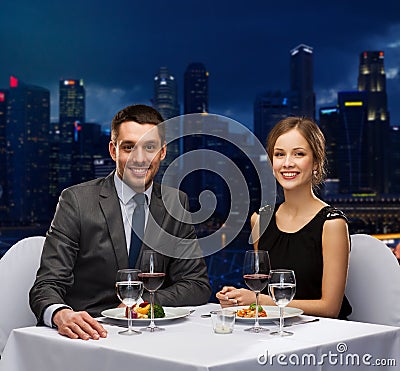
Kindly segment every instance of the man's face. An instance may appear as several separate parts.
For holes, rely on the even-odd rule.
[[[142,124],[132,121],[128,121],[120,124],[118,136],[114,142],[109,142],[109,151],[112,158],[116,163],[116,168],[117,174],[120,178],[137,192],[142,192],[150,186],[159,168],[161,161],[166,157],[166,144],[161,142],[157,126],[153,124]]]

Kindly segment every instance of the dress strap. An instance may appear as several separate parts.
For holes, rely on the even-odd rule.
[[[325,212],[325,216],[326,220],[330,220],[334,219],[341,218],[345,220],[348,225],[349,223],[349,221],[345,214],[340,210],[334,207],[330,206],[326,206],[326,207],[321,210],[324,210]],[[351,251],[351,240],[349,235],[349,239],[350,249]]]
[[[327,206],[323,209],[325,214],[326,220],[330,220],[340,218],[344,219],[348,224],[348,219],[344,213],[344,212],[332,206]]]

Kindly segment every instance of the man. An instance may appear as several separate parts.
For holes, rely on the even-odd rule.
[[[156,294],[158,304],[169,306],[198,305],[206,303],[211,293],[205,262],[200,256],[193,226],[184,222],[188,203],[187,196],[182,192],[156,184],[153,180],[166,153],[165,129],[161,115],[153,108],[143,105],[132,105],[122,110],[112,119],[111,137],[109,152],[116,164],[116,170],[106,177],[70,187],[62,192],[54,218],[48,231],[36,280],[30,292],[30,305],[40,324],[56,327],[59,333],[71,338],[96,339],[107,336],[107,332],[93,317],[100,315],[102,310],[118,306],[119,302],[115,293],[116,270],[126,268],[130,265],[129,255],[131,239],[135,238],[131,226],[132,216],[137,205],[132,196],[141,192],[147,201],[144,205],[146,226],[141,250],[134,266],[139,267],[142,250],[150,248],[162,252],[162,246],[168,241],[175,244],[173,248],[175,255],[162,255],[166,263],[166,280]],[[181,259],[188,256],[188,251],[194,253],[195,259]],[[144,293],[144,300],[149,295]],[[179,255],[180,248],[184,252]]]

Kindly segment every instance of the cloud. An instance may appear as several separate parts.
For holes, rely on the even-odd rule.
[[[330,105],[336,105],[337,103],[338,90],[334,89],[322,89],[317,92],[317,105],[321,106]]]
[[[150,100],[143,100],[143,86],[139,85],[135,85],[128,89],[117,87],[110,87],[93,84],[86,85],[86,121],[98,123],[102,125],[103,129],[108,129],[113,116],[120,110],[128,105],[141,103],[150,105]]]
[[[395,68],[388,68],[386,71],[386,75],[387,79],[396,79],[399,74],[399,68],[397,67],[393,67]]]
[[[393,42],[392,42],[387,45],[388,48],[399,48],[400,46],[400,40],[397,41]]]

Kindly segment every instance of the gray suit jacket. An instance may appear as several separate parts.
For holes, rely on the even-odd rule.
[[[128,255],[120,205],[113,180],[114,172],[106,177],[70,187],[62,192],[53,221],[47,234],[40,265],[35,282],[30,292],[30,306],[41,324],[45,309],[52,304],[67,304],[77,311],[85,310],[93,316],[98,316],[102,310],[115,307],[120,303],[115,292],[115,281],[117,269],[128,268]],[[172,205],[178,202],[186,209],[188,204],[187,196],[182,192],[169,188],[163,189],[163,199],[161,199],[161,189],[159,184],[154,183],[150,207],[150,214],[145,233],[145,238],[150,235],[150,242],[142,247],[142,251],[150,246],[168,244],[168,238],[175,244],[174,249],[178,253],[181,245],[182,250],[196,252],[198,257],[199,247],[193,226],[182,222],[184,216],[179,207],[176,212],[181,212],[182,218],[171,217],[164,204]],[[155,301],[165,306],[200,305],[208,302],[211,292],[206,265],[203,258],[183,259],[164,256],[166,269],[166,278],[162,287],[156,292]],[[140,265],[140,254],[137,265]],[[147,292],[143,299],[147,299]]]

